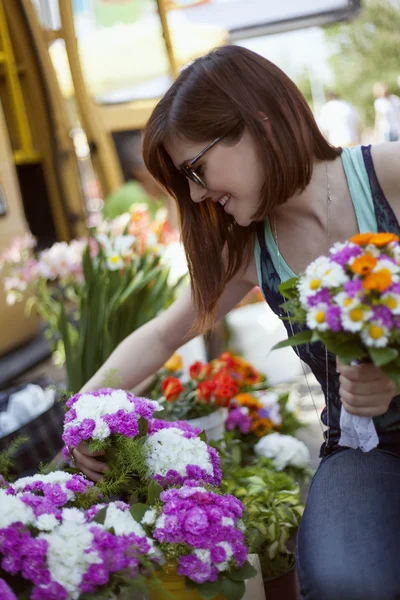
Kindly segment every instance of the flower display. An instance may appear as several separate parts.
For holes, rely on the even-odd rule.
[[[9,304],[25,300],[30,310],[34,308],[46,324],[55,362],[59,365],[66,364],[68,389],[77,392],[100,367],[119,343],[133,331],[154,317],[172,302],[183,278],[170,282],[170,265],[163,258],[167,244],[176,239],[166,221],[166,217],[161,215],[152,221],[147,210],[136,206],[131,213],[127,213],[112,221],[105,220],[90,228],[88,237],[70,242],[57,242],[50,248],[34,253],[36,242],[32,236],[24,236],[13,240],[10,246],[0,257],[0,268],[3,277],[5,296]]]
[[[208,445],[191,431],[187,431],[173,427],[158,430],[147,437],[144,445],[146,457],[146,465],[150,476],[163,486],[179,485],[188,480],[215,486],[220,486],[222,475],[216,450]]]
[[[256,444],[254,449],[257,456],[272,459],[275,468],[280,472],[288,466],[300,468],[305,468],[309,466],[310,462],[310,453],[306,445],[301,441],[292,436],[282,434],[275,432],[261,438]]]
[[[121,503],[110,503],[107,507],[103,523],[88,519],[85,511],[74,508],[63,508],[58,519],[48,519],[46,523],[42,516],[36,519],[32,511],[28,516],[21,498],[5,494],[2,500],[2,507],[6,508],[7,518],[0,521],[0,547],[1,569],[8,577],[9,585],[16,584],[17,590],[33,600],[77,600],[84,594],[95,594],[100,588],[103,592],[109,583],[111,589],[123,591],[127,577],[133,580],[141,572],[149,572],[150,567],[159,563],[160,557],[154,548],[153,541],[147,537],[145,531],[130,515],[128,506],[120,506]],[[0,590],[9,593],[0,597],[11,598],[13,591],[1,579]],[[96,519],[98,513],[92,512],[92,518]]]
[[[242,568],[247,559],[247,550],[242,519],[244,505],[233,496],[220,494],[192,484],[164,491],[160,497],[162,504],[149,514],[145,513],[142,522],[148,523],[154,537],[163,547],[166,560],[177,560],[177,573],[198,584],[217,582],[220,574],[229,576],[230,572],[234,580],[234,570]]]
[[[259,373],[246,361],[240,357],[225,352],[219,358],[207,363],[196,361],[189,368],[189,382],[180,380],[181,373],[176,368],[176,359],[172,362],[167,362],[161,372],[153,393],[164,405],[164,412],[163,417],[169,420],[193,419],[207,415],[220,408],[229,408],[234,397],[242,390],[263,384],[265,378]],[[169,364],[174,368],[169,370]],[[158,394],[162,394],[161,398]]]

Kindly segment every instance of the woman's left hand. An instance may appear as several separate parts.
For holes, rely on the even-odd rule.
[[[386,413],[393,398],[396,394],[396,385],[386,374],[383,370],[371,364],[349,365],[343,365],[337,358],[337,370],[340,374],[340,397],[343,405],[347,412],[353,415],[374,417]]]

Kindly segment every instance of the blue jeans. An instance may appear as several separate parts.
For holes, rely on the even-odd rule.
[[[400,457],[378,449],[365,453],[359,450],[343,449],[323,459],[313,479],[297,539],[298,572],[303,596],[306,600],[391,600],[400,599]]]

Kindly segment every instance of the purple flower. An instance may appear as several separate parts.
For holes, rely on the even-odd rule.
[[[257,413],[260,418],[264,419],[268,419],[269,417],[269,410],[265,408],[261,408],[263,409],[259,409]]]
[[[362,253],[362,249],[357,245],[348,243],[341,249],[334,253],[330,252],[330,260],[344,267],[349,263],[350,259],[358,256]]]
[[[340,331],[342,329],[341,318],[341,311],[340,307],[336,306],[330,306],[326,312],[326,320],[329,327],[331,331],[336,332]]]
[[[64,418],[64,423],[68,423],[76,419],[77,418],[77,414],[75,409],[73,408],[71,408],[66,414]]]
[[[219,573],[217,568],[210,565],[210,564],[203,562],[193,554],[191,555],[179,557],[179,566],[177,571],[179,575],[189,577],[193,582],[201,584],[207,582],[216,582]]]
[[[190,426],[190,424],[185,421],[176,421],[170,422],[158,419],[151,419],[149,422],[149,426],[148,433],[153,434],[163,429],[171,428],[171,427],[179,429],[192,437],[196,437],[202,432],[202,428],[194,428]]]
[[[386,306],[381,305],[372,307],[373,315],[372,320],[378,322],[388,329],[390,330],[393,324],[392,315],[390,309]]]
[[[322,303],[327,304],[329,304],[331,300],[330,294],[328,289],[322,289],[315,294],[309,297],[307,301],[309,306],[312,307]]]
[[[67,600],[68,596],[67,590],[61,585],[58,582],[52,581],[48,585],[36,587],[31,593],[30,600]]]
[[[1,600],[17,600],[17,598],[5,581],[1,578],[0,579],[0,596]]]
[[[360,279],[354,279],[350,281],[349,281],[344,284],[344,289],[347,294],[351,297],[355,297],[358,294],[363,291],[362,282]]]
[[[74,493],[85,493],[89,487],[93,487],[95,483],[78,474],[74,474],[71,480],[67,481],[65,487]]]
[[[192,532],[197,535],[201,534],[203,532],[207,529],[209,525],[209,521],[206,512],[202,508],[198,507],[194,507],[190,509],[185,520],[184,525],[186,531]]]
[[[400,294],[400,283],[394,283],[389,289],[388,291],[395,293]]]
[[[231,409],[229,413],[225,425],[226,431],[232,431],[237,428],[242,434],[248,434],[250,430],[252,421],[251,417],[240,407]]]

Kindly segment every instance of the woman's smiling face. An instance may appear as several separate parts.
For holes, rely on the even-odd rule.
[[[251,224],[259,206],[264,177],[263,167],[254,142],[249,133],[245,130],[239,141],[229,142],[223,139],[217,143],[196,162],[193,169],[206,186],[202,187],[188,178],[191,200],[198,203],[210,198],[213,202],[218,202],[223,205],[226,213],[232,215],[238,225],[245,227]],[[165,148],[177,169],[192,160],[212,141],[204,143],[191,142],[175,136],[165,144]]]

